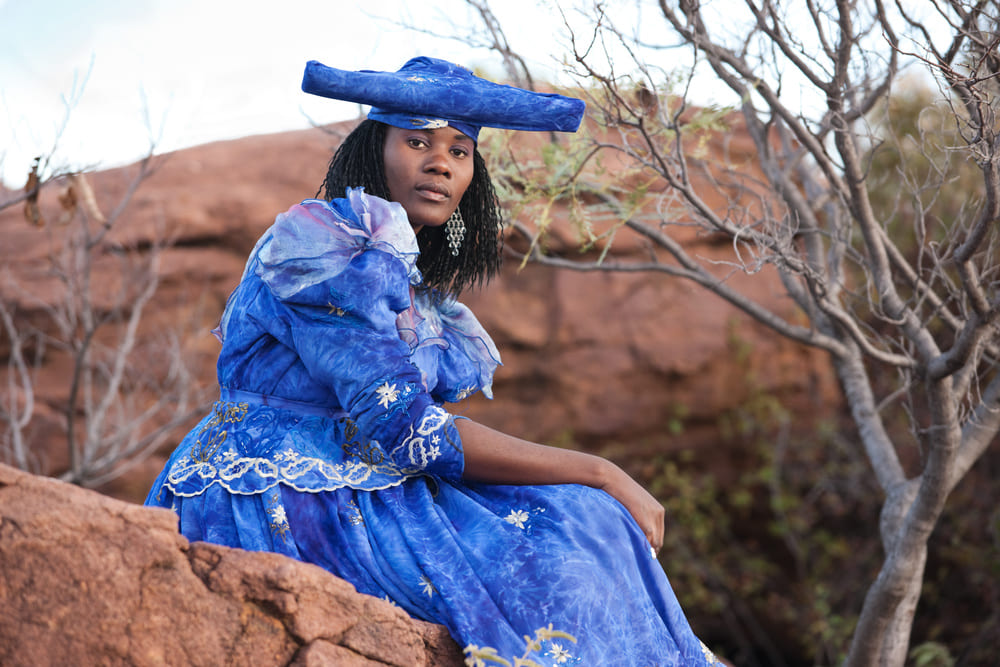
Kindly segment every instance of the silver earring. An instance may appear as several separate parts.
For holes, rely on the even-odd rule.
[[[465,224],[459,209],[457,207],[446,222],[445,229],[449,247],[453,256],[458,256],[466,231]]]

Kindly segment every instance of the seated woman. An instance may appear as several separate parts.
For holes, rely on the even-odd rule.
[[[582,101],[494,84],[446,61],[416,57],[397,72],[345,72],[309,62],[302,87],[309,93],[371,105],[371,114],[344,140],[330,163],[321,199],[306,200],[281,214],[258,242],[215,332],[223,343],[218,362],[220,401],[177,447],[149,494],[147,504],[174,509],[185,537],[246,549],[278,552],[322,567],[352,583],[361,592],[390,600],[417,618],[444,624],[474,664],[525,657],[544,665],[715,665],[715,659],[693,633],[655,556],[663,537],[663,507],[617,466],[597,456],[525,442],[444,410],[478,390],[488,396],[500,355],[470,311],[454,299],[464,288],[488,280],[498,270],[502,217],[477,142],[480,127],[575,131],[585,110]]]

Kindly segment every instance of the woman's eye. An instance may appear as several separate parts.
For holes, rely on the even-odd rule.
[[[425,142],[419,138],[411,138],[407,140],[409,146],[417,148],[423,146]]]
[[[463,148],[454,148],[451,153],[457,157],[465,157],[468,155],[468,151]]]

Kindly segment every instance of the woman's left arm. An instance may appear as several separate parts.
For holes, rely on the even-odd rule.
[[[663,543],[665,513],[662,504],[638,484],[618,466],[604,458],[582,452],[537,444],[508,435],[468,419],[461,419],[456,421],[464,450],[465,464],[463,476],[466,480],[500,484],[533,485],[575,483],[602,489],[621,503],[630,513],[643,531],[653,548],[658,551]]]

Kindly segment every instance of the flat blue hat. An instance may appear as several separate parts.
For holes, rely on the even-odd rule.
[[[339,70],[315,61],[307,62],[301,89],[310,94],[372,106],[368,118],[399,127],[429,129],[451,125],[476,141],[481,127],[538,131],[577,131],[586,107],[582,100],[555,94],[539,93],[488,81],[459,66],[444,60],[426,57],[418,57],[410,60],[397,72]]]

